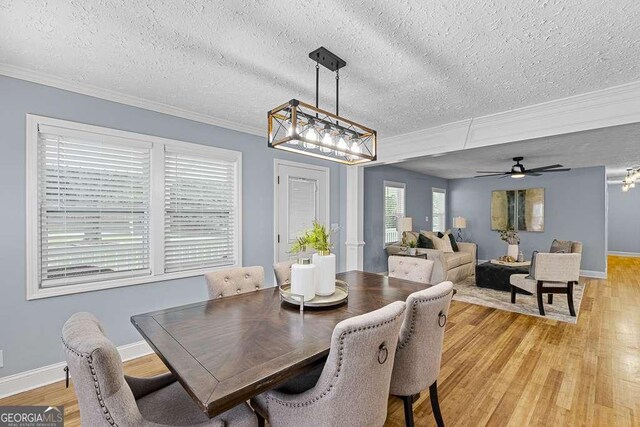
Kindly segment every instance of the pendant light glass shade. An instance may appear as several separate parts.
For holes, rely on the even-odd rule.
[[[347,164],[357,164],[376,160],[377,136],[376,132],[359,124],[308,104],[293,99],[288,102],[268,112],[268,147],[275,148]]]

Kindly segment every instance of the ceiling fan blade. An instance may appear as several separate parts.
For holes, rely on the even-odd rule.
[[[528,171],[524,171],[525,175],[532,176],[540,176],[543,174],[541,173]]]
[[[476,171],[476,173],[489,174],[498,174],[509,173],[511,172],[497,171]]]
[[[572,169],[570,168],[564,168],[560,169],[555,169],[547,170],[537,171],[540,173],[559,172],[564,172],[569,171]],[[526,171],[529,172],[531,171]]]
[[[556,165],[551,165],[529,169],[526,171],[533,172],[537,172],[542,171],[548,169],[554,169],[563,167],[563,165],[559,164],[554,164]]]
[[[497,173],[485,175],[482,175],[474,176],[474,178],[487,177],[500,176],[505,175],[510,175],[509,171],[508,173]]]

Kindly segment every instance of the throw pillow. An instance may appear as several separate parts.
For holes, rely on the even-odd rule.
[[[572,243],[571,241],[567,241],[555,239],[553,241],[549,252],[552,253],[571,253],[571,249]]]
[[[453,249],[452,249],[450,240],[448,236],[444,236],[441,238],[437,238],[433,239],[433,244],[434,242],[435,249],[442,251],[444,253],[453,253]]]
[[[413,231],[408,231],[406,232],[405,233],[405,240],[406,244],[408,244],[413,241],[417,243],[418,235],[419,234]]]
[[[536,249],[532,254],[529,272],[529,274],[526,278],[535,280],[535,262],[536,256],[538,252]]]
[[[449,230],[444,235],[449,237],[452,249],[455,252],[459,252],[459,248],[456,241],[454,236],[451,234]]]
[[[428,237],[421,233],[418,236],[417,247],[419,248],[430,249],[434,249],[434,246],[432,240]]]

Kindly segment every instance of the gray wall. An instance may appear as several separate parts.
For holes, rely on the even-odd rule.
[[[608,235],[608,250],[611,252],[617,252],[640,253],[640,185],[634,189],[630,189],[626,194],[621,191],[621,184],[613,184],[608,186],[608,222],[609,226]]]
[[[460,215],[467,219],[466,237],[479,244],[479,259],[489,259],[506,254],[505,243],[500,240],[497,231],[490,230],[490,203],[492,190],[517,189],[540,187],[545,188],[545,231],[541,233],[529,232],[520,232],[521,248],[528,260],[533,250],[547,250],[554,238],[581,241],[584,245],[582,269],[600,272],[606,271],[607,238],[606,233],[606,179],[604,167],[574,169],[566,173],[548,174],[538,177],[526,177],[522,179],[476,178],[449,180],[449,218]]]
[[[273,260],[273,230],[274,218],[273,181],[274,157],[326,166],[331,168],[331,223],[339,223],[345,217],[340,202],[340,171],[344,166],[267,148],[265,138],[238,132],[10,78],[0,76],[0,128],[2,132],[0,164],[0,186],[4,209],[0,209],[0,233],[3,242],[0,248],[0,268],[2,275],[0,298],[0,349],[4,350],[4,368],[0,368],[0,377],[58,362],[63,359],[59,337],[62,323],[75,311],[91,311],[103,321],[110,337],[118,345],[139,341],[141,337],[130,324],[130,315],[206,299],[205,281],[200,277],[160,282],[32,301],[25,301],[25,114],[30,113],[135,132],[243,151],[243,261],[245,265],[263,265],[269,273]],[[339,259],[343,243],[342,239],[334,248]],[[272,283],[272,274],[266,274],[268,282]]]
[[[406,215],[413,218],[413,229],[417,231],[422,229],[430,230],[432,218],[432,187],[447,189],[448,184],[447,180],[409,171],[392,166],[383,165],[365,168],[364,175],[364,271],[381,272],[387,271],[387,256],[384,247],[384,228],[383,223],[384,195],[384,181],[392,181],[406,183]],[[424,219],[429,216],[429,223]],[[447,217],[451,216],[447,212]]]

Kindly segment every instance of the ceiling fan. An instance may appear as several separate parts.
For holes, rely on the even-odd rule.
[[[532,169],[526,169],[520,162],[525,158],[521,157],[514,157],[513,160],[517,163],[512,166],[510,171],[506,172],[490,171],[478,171],[475,173],[484,174],[486,175],[481,175],[475,176],[475,178],[484,177],[500,176],[503,177],[509,176],[512,178],[522,178],[526,176],[540,176],[544,173],[553,172],[561,172],[570,171],[570,168],[563,168],[563,165],[558,164],[534,168]]]

